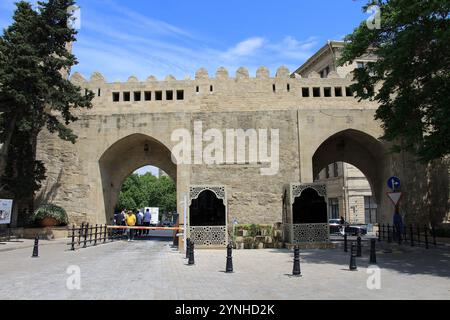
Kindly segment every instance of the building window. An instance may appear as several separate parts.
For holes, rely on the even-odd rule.
[[[144,97],[145,101],[151,101],[151,91],[145,91],[144,93]]]
[[[327,78],[328,75],[330,71],[330,67],[328,65],[327,67],[323,69],[320,73],[321,78]]]
[[[325,87],[324,90],[324,96],[327,97],[331,97],[331,88],[329,87]]]
[[[155,91],[155,100],[160,101],[162,100],[163,93],[161,92],[163,91]]]
[[[335,96],[338,97],[342,97],[342,88],[340,87],[335,87]]]
[[[378,221],[377,212],[377,205],[373,196],[366,196],[364,197],[365,215],[365,223],[370,224],[376,223]]]
[[[338,177],[339,176],[339,172],[338,163],[334,163],[333,165],[333,169],[334,177]]]
[[[326,179],[329,179],[330,177],[330,168],[329,164],[326,168]]]
[[[166,100],[173,100],[173,91],[166,91]]]
[[[127,102],[130,101],[130,92],[123,92],[123,100]]]
[[[139,91],[135,92],[134,93],[134,101],[137,101],[135,102],[141,101],[141,92]]]
[[[118,92],[114,92],[112,93],[113,101],[114,102],[119,102],[120,100],[120,93]]]
[[[350,87],[346,87],[346,95],[347,97],[351,97],[353,96],[353,92]]]
[[[184,100],[184,90],[177,90],[177,100]]]
[[[321,96],[320,92],[320,88],[318,87],[314,87],[313,90],[313,97],[319,97]]]
[[[339,199],[337,198],[330,198],[329,201],[329,211],[332,219],[338,219],[340,218],[339,207]]]
[[[309,97],[310,95],[309,89],[308,87],[304,87],[303,89],[302,87],[302,97]]]

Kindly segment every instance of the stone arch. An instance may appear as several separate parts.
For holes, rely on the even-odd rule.
[[[370,185],[377,204],[381,205],[382,199],[385,167],[386,165],[386,156],[387,152],[384,144],[373,136],[361,131],[353,129],[346,129],[330,136],[323,141],[316,150],[313,156],[313,177],[317,176],[324,167],[335,162],[346,162],[358,168],[366,177]]]
[[[117,141],[104,151],[99,160],[104,206],[106,221],[110,222],[114,212],[114,207],[117,201],[121,187],[126,178],[139,168],[150,164],[163,170],[177,183],[177,166],[172,160],[171,150],[159,141],[145,134],[136,133],[127,136]]]

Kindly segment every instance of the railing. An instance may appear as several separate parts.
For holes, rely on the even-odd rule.
[[[121,226],[95,225],[91,225],[88,223],[82,223],[82,225],[77,228],[74,224],[69,230],[69,243],[66,244],[70,246],[71,251],[78,249],[97,246],[103,244],[123,239],[126,235],[126,230],[165,230],[182,231],[183,227],[166,228],[168,227],[135,227]]]
[[[387,224],[388,225],[382,224],[384,225],[380,225],[377,234],[378,241],[386,241],[389,243],[396,242],[401,245],[403,243],[407,243],[411,246],[423,246],[427,249],[429,249],[431,245],[435,247],[440,245],[436,240],[436,233],[434,227],[430,227],[426,225],[422,226],[418,225],[405,225],[401,231],[395,226]]]

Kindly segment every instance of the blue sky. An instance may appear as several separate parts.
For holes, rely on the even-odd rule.
[[[220,65],[226,67],[232,76],[240,66],[247,67],[252,75],[259,66],[266,66],[274,73],[279,66],[286,65],[291,71],[299,66],[328,40],[339,40],[370,15],[362,12],[363,0],[286,0],[280,1],[258,0],[229,0],[225,1],[199,0],[184,1],[180,0],[78,0],[81,10],[81,26],[74,51],[80,63],[72,70],[81,72],[87,78],[92,72],[98,71],[105,75],[108,81],[125,81],[131,74],[144,81],[151,74],[162,80],[170,74],[181,80],[187,76],[194,77],[195,71],[204,66],[212,76]],[[0,0],[0,29],[6,27],[11,21],[15,0]]]

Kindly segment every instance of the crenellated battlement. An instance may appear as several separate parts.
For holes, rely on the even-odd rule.
[[[306,79],[297,74],[292,75],[285,66],[278,68],[273,78],[266,67],[258,68],[254,77],[251,77],[247,69],[243,67],[236,70],[234,77],[230,76],[228,70],[223,67],[218,68],[213,78],[206,69],[200,68],[195,74],[195,79],[188,78],[181,80],[176,79],[173,75],[167,75],[164,80],[159,80],[154,76],[149,76],[144,82],[131,75],[126,82],[110,82],[99,72],[93,73],[88,81],[79,73],[73,74],[70,80],[84,89],[92,90],[95,94],[94,105],[97,109],[106,108],[110,110],[117,107],[117,112],[124,112],[121,108],[131,106],[135,109],[129,109],[125,112],[142,112],[144,107],[147,112],[200,111],[228,110],[285,109],[300,108],[304,106],[312,107],[316,104],[325,108],[329,105],[325,101],[333,100],[333,108],[348,107],[370,108],[370,102],[358,103],[349,87],[352,83],[351,74],[343,79],[335,72],[330,72],[327,78],[321,78],[318,73],[312,71]],[[148,104],[153,105],[152,109],[147,108]]]

